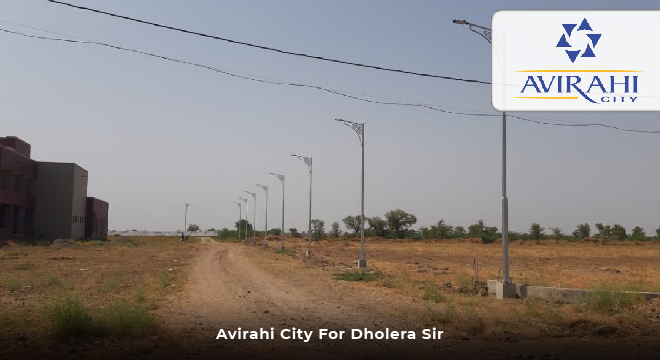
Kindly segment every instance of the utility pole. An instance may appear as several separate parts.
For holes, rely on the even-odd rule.
[[[186,203],[185,206],[184,222],[183,237],[182,241],[188,240],[187,239],[187,214],[189,205],[193,204],[191,203]]]
[[[239,202],[233,202],[238,205],[239,209],[239,221],[237,225],[238,231],[238,238],[239,244],[241,241],[241,237],[240,220],[242,220],[242,204]]]
[[[312,157],[306,157],[299,155],[292,154],[291,156],[296,157],[307,165],[310,177],[309,196],[309,210],[308,233],[308,249],[305,256],[310,256],[312,252],[311,248],[312,234],[311,222],[312,206]]]
[[[284,214],[285,206],[284,208],[285,200],[285,175],[273,173],[269,174],[272,175],[276,177],[281,181],[282,187],[282,213],[281,238],[281,245],[280,250],[283,251],[284,249],[284,237],[285,233],[284,224]]]
[[[266,199],[265,206],[265,225],[264,242],[262,245],[264,248],[267,247],[268,228],[267,229],[268,201],[268,186],[260,185],[261,184],[256,184],[256,186],[261,187],[265,192]]]
[[[253,236],[252,245],[255,245],[256,241],[256,212],[257,202],[256,204],[257,198],[257,194],[253,192],[248,191],[244,191],[249,194],[253,197],[254,201],[254,205],[253,226]]]
[[[501,199],[502,211],[502,244],[503,264],[502,268],[503,274],[502,284],[509,284],[507,285],[498,285],[498,290],[502,289],[497,296],[498,298],[515,297],[515,285],[510,283],[509,270],[509,244],[508,221],[508,208],[507,185],[507,147],[506,112],[502,112],[502,168],[501,172],[502,178],[502,194]],[[492,45],[492,29],[478,25],[462,20],[453,20],[453,23],[461,25],[468,25],[471,31],[479,35]]]
[[[361,144],[362,171],[361,180],[361,248],[360,257],[358,261],[358,268],[363,268],[367,267],[367,263],[365,255],[364,244],[365,246],[364,229],[365,225],[364,206],[364,195],[365,191],[364,186],[365,173],[364,160],[364,145],[365,147],[364,138],[365,133],[364,130],[364,123],[358,123],[350,121],[339,119],[335,120],[341,122],[347,126],[351,127],[357,134]]]

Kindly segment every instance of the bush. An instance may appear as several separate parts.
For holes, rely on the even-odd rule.
[[[348,271],[340,273],[334,274],[334,280],[353,281],[359,281],[368,282],[378,280],[384,276],[380,270],[376,270],[372,272],[361,270],[359,271]]]
[[[92,319],[82,301],[78,295],[73,293],[66,293],[58,296],[47,304],[44,311],[46,321],[55,335],[66,337],[79,335],[83,335],[89,333],[92,327]]]
[[[15,270],[32,270],[36,268],[36,267],[34,264],[30,263],[21,263],[23,264],[16,265],[12,268]]]
[[[98,330],[102,333],[120,337],[131,336],[138,336],[147,334],[155,329],[155,320],[152,314],[144,307],[139,305],[135,305],[124,299],[120,299],[109,306],[101,310],[98,316],[95,320]]]
[[[586,311],[604,314],[612,314],[619,313],[626,308],[636,304],[640,302],[640,296],[634,292],[626,292],[618,291],[605,287],[588,293],[579,301],[579,308]]]

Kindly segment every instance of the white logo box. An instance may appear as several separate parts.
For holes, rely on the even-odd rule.
[[[499,10],[492,17],[492,106],[499,111],[660,111],[660,10]],[[574,62],[566,51],[572,52]],[[627,76],[628,91],[625,86]]]

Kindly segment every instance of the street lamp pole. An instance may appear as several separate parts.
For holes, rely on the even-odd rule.
[[[285,206],[284,208],[285,200],[285,175],[273,173],[269,174],[272,175],[276,177],[281,181],[283,194],[282,192],[282,216],[281,239],[281,246],[280,250],[283,251],[284,249],[284,237],[285,233],[284,226],[284,214]]]
[[[506,182],[507,178],[507,165],[506,126],[506,112],[502,112],[502,199],[502,232],[503,274],[503,283],[510,283],[509,270],[509,250],[508,215],[508,207],[507,186]],[[492,44],[492,29],[470,23],[464,20],[453,20],[453,23],[461,25],[468,25],[471,31],[479,35]]]
[[[308,249],[305,256],[310,256],[312,252],[311,248],[312,234],[311,222],[312,206],[312,157],[306,157],[299,155],[292,154],[291,156],[296,157],[300,160],[304,162],[308,167],[310,177],[309,196],[309,210],[308,233]]]
[[[263,247],[267,247],[267,241],[268,231],[267,227],[268,203],[268,186],[260,185],[261,184],[257,184],[255,185],[261,188],[265,191],[266,198],[265,207],[265,227],[264,240]]]
[[[361,145],[362,155],[361,153],[362,161],[361,190],[361,248],[360,257],[358,261],[358,268],[362,268],[367,267],[367,263],[365,255],[364,244],[365,244],[364,231],[365,220],[364,211],[364,180],[365,176],[364,157],[364,148],[365,144],[364,139],[365,134],[364,129],[364,123],[356,123],[351,121],[339,119],[335,119],[335,120],[343,123],[347,126],[351,127],[355,131],[359,138]]]
[[[244,243],[247,243],[248,231],[248,222],[249,206],[248,199],[246,198],[240,197],[238,198],[245,202],[246,208],[246,216],[245,220],[246,220],[245,228]],[[240,228],[240,224],[239,222],[239,226]]]
[[[241,239],[240,224],[241,226],[240,221],[242,218],[242,204],[239,202],[233,202],[238,205],[239,209],[239,215],[238,230],[238,236],[239,244]]]
[[[187,214],[189,205],[193,204],[191,203],[186,203],[185,209],[184,220],[183,238],[182,241],[188,240],[187,239]]]
[[[253,192],[248,191],[244,191],[249,194],[253,197],[254,203],[254,209],[253,214],[254,212],[253,219],[253,236],[252,245],[254,245],[256,241],[256,220],[257,194]]]

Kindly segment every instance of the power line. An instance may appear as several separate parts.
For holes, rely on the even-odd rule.
[[[468,112],[460,112],[447,110],[438,106],[420,103],[407,102],[398,100],[387,101],[383,101],[368,99],[366,97],[376,98],[368,95],[362,95],[358,96],[335,90],[319,86],[289,82],[273,79],[258,78],[244,75],[202,64],[183,60],[176,59],[165,56],[95,41],[83,39],[79,40],[56,38],[32,35],[0,28],[1,32],[22,36],[27,38],[81,44],[93,44],[123,51],[131,52],[168,61],[197,67],[234,77],[246,80],[270,84],[313,89],[356,100],[375,104],[414,107],[423,108],[439,112],[456,115],[487,117],[498,117],[502,114],[485,113],[473,110],[467,110]],[[566,121],[559,121],[535,118],[522,117],[508,113],[507,117],[527,122],[544,125],[564,127],[599,127],[628,132],[656,134],[660,134],[660,130],[642,130],[613,125],[598,123],[585,123]],[[0,21],[38,30],[53,33],[54,32],[34,27],[6,21],[0,19]],[[75,38],[71,35],[56,33],[60,35]]]
[[[89,11],[100,14],[166,29],[172,30],[184,33],[222,41],[245,46],[284,54],[314,59],[324,61],[383,71],[399,73],[411,75],[472,83],[489,85],[492,83],[484,81],[471,79],[458,78],[447,76],[396,69],[379,66],[353,62],[342,60],[279,49],[262,45],[254,44],[222,37],[184,29],[152,22],[91,8],[54,0],[42,0],[49,2],[66,6],[81,10]]]

